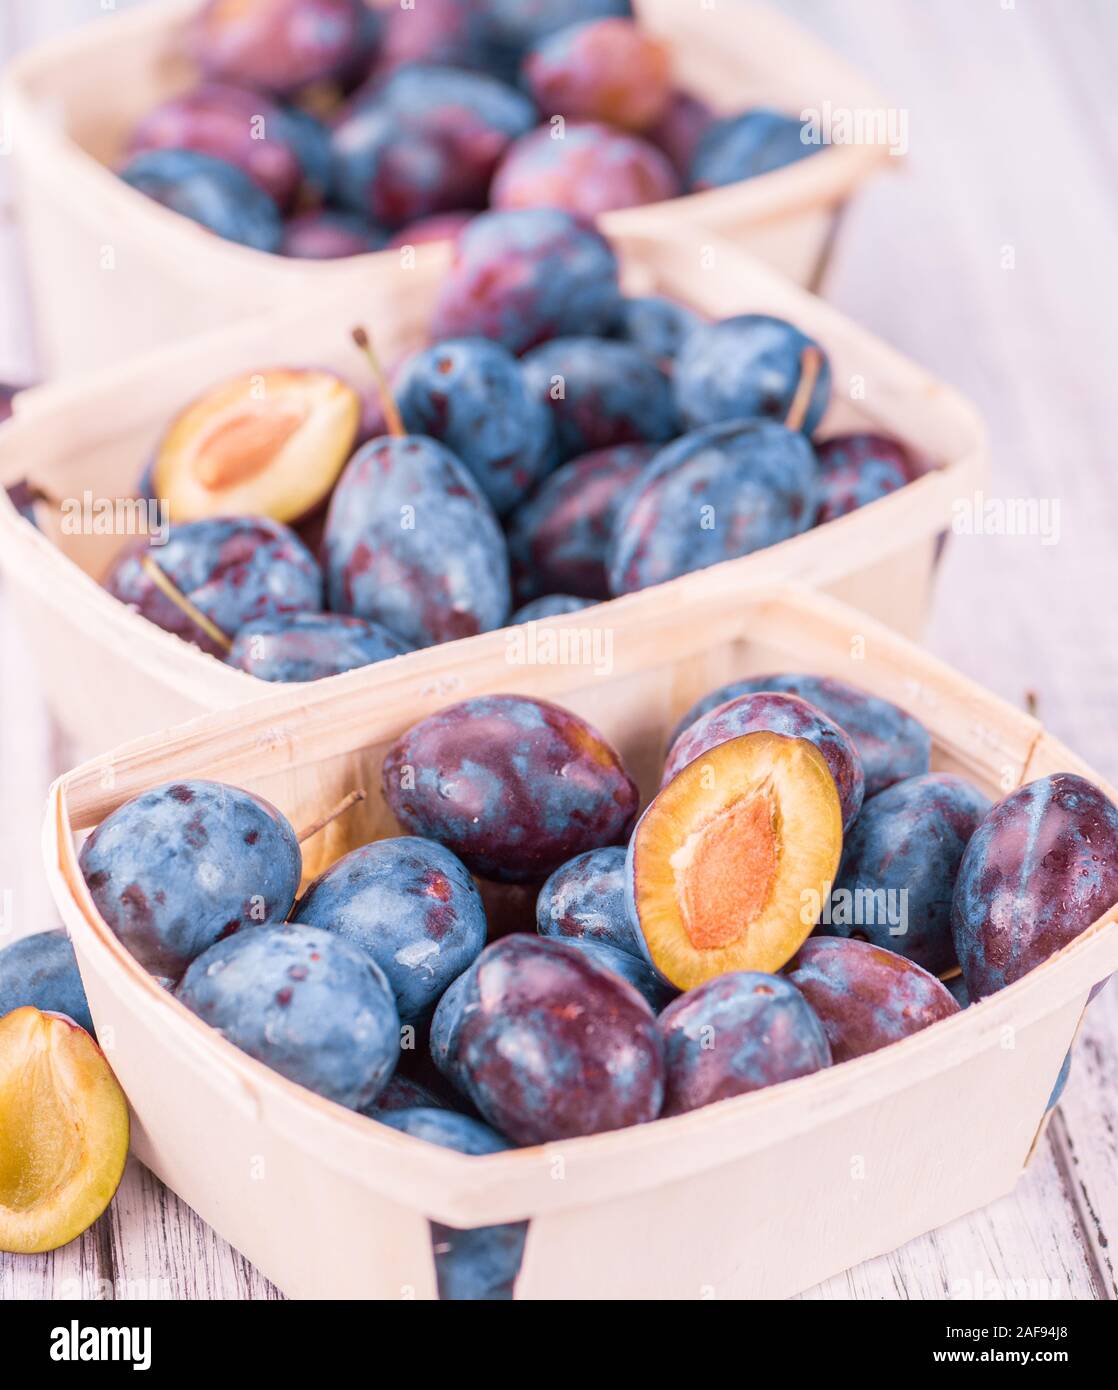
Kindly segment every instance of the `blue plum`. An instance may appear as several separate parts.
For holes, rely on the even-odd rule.
[[[591,337],[560,337],[536,347],[523,358],[522,371],[529,395],[549,410],[554,421],[559,454],[564,462],[578,455],[626,444],[666,442],[678,432],[678,422],[670,382],[660,368],[640,349],[623,342]]]
[[[214,944],[191,964],[176,990],[177,999],[231,1043],[294,1082],[350,1109],[362,1109],[374,1103],[391,1075],[399,1056],[399,1022],[391,990],[380,968],[363,950],[335,934],[307,925],[284,924],[252,929]]]
[[[285,525],[265,517],[209,519],[173,526],[166,544],[159,546],[142,543],[123,552],[104,581],[108,591],[152,622],[217,656],[226,656],[226,649],[163,591],[144,566],[148,557],[186,598],[230,640],[250,621],[322,609],[323,581],[317,562],[297,535]]]
[[[810,527],[818,498],[818,467],[808,439],[771,420],[738,420],[694,430],[665,447],[631,485],[618,507],[607,561],[611,594],[630,593],[787,540]]]
[[[672,736],[673,743],[686,728],[715,707],[744,694],[771,691],[796,695],[817,707],[850,735],[862,759],[867,800],[894,783],[928,772],[932,745],[928,731],[916,718],[893,703],[836,678],[805,674],[777,673],[748,678],[723,685],[695,704],[682,719]]]
[[[607,241],[595,229],[558,208],[541,208],[507,212],[489,212],[474,219],[458,237],[453,265],[441,285],[430,328],[435,339],[480,335],[498,342],[517,354],[558,335],[604,333],[616,319],[620,297],[617,259]]]
[[[625,840],[635,818],[639,794],[616,752],[595,729],[573,713],[544,701],[513,695],[480,696],[445,708],[414,725],[386,752],[381,779],[385,798],[400,824],[409,832],[439,841],[456,853],[473,873],[504,882],[538,882],[575,854]]]
[[[633,15],[632,0],[488,0],[489,42],[493,61],[499,69],[515,74],[528,50],[543,39],[574,23],[615,16],[629,17]]]
[[[959,1012],[959,1004],[942,982],[910,960],[878,946],[847,937],[812,937],[802,945],[796,957],[786,966],[785,976],[804,996],[823,1025],[835,1064],[851,1060],[889,1045]]]
[[[347,853],[309,886],[298,905],[293,920],[335,932],[367,951],[382,969],[394,992],[401,1021],[412,1024],[426,1017],[452,981],[476,959],[486,942],[486,918],[480,895],[463,863],[444,846],[415,836],[379,840]]]
[[[469,984],[469,968],[450,984],[436,1005],[429,1031],[429,1050],[431,1059],[439,1073],[458,1092],[465,1096],[467,1092],[467,1080],[459,1062],[458,1045],[459,1033],[465,1006]]]
[[[449,1301],[505,1301],[513,1299],[513,1286],[522,1261],[528,1222],[520,1222],[458,1230],[432,1221],[431,1226],[439,1300]],[[383,1123],[423,1141],[474,1157],[508,1150],[511,1146],[489,1127],[480,1121],[442,1109],[415,1108],[398,1110],[380,1117]]]
[[[517,505],[557,462],[555,431],[551,415],[545,403],[535,397],[521,373],[517,360],[501,345],[482,338],[445,340],[409,359],[395,385],[398,406],[408,430],[441,441],[465,465],[499,516]]]
[[[623,298],[617,322],[613,330],[614,336],[641,349],[666,372],[670,372],[687,336],[704,322],[694,311],[673,300],[656,295]]]
[[[860,755],[850,735],[819,709],[798,696],[766,691],[741,696],[715,707],[691,724],[672,744],[663,772],[662,785],[666,785],[686,766],[721,744],[755,731],[766,730],[790,737],[806,739],[815,745],[822,754],[834,779],[841,806],[844,830],[849,830],[859,815],[864,800],[864,774]]]
[[[822,1025],[801,993],[785,979],[764,973],[741,971],[719,975],[684,993],[660,1014],[659,1025],[665,1040],[667,1087],[664,1114],[675,1115],[815,1072],[831,1065],[831,1051]]]
[[[385,27],[379,67],[390,72],[410,64],[435,64],[484,70],[489,61],[489,0],[421,0],[419,4],[390,6],[385,13]]]
[[[488,946],[468,973],[463,1011],[456,1032],[456,1058],[474,1103],[488,1121],[517,1144],[536,1144],[611,1130],[656,1119],[661,1110],[664,1087],[664,1048],[651,1008],[631,986],[569,943],[515,934]]]
[[[282,244],[283,228],[280,211],[274,200],[242,169],[224,160],[190,150],[158,149],[135,154],[120,171],[120,178],[135,190],[225,239],[265,252],[277,252]]]
[[[907,449],[896,440],[868,433],[854,433],[834,437],[817,446],[821,477],[821,500],[815,524],[825,524],[883,497],[915,480],[920,474],[919,467]]]
[[[542,936],[563,940],[580,939],[600,942],[624,951],[643,961],[645,956],[629,917],[626,896],[626,849],[622,846],[608,846],[578,855],[555,870],[542,886],[537,899],[536,914],[537,931]]]
[[[417,64],[398,69],[389,79],[357,97],[333,132],[332,186],[341,202],[385,226],[397,227],[432,214],[483,205],[495,167],[509,145],[535,125],[535,107],[524,94],[488,75],[449,67]]]
[[[810,127],[798,119],[767,108],[757,108],[714,121],[698,140],[690,166],[691,187],[699,191],[731,184],[774,171],[808,157],[822,149],[823,145],[804,138],[805,134],[810,135]]]
[[[745,314],[698,327],[687,336],[677,357],[673,378],[677,405],[687,427],[692,428],[748,418],[786,420],[799,387],[808,349],[823,352],[819,345],[785,320],[762,314]],[[824,353],[801,426],[809,436],[821,421],[831,396],[831,368]]]
[[[700,140],[715,120],[715,115],[706,103],[689,92],[677,90],[671,97],[665,110],[654,126],[647,133],[648,137],[666,153],[685,185],[689,185],[691,165]]]
[[[264,680],[282,682],[312,681],[389,659],[412,650],[411,646],[381,625],[353,617],[330,613],[297,613],[255,620],[239,628],[226,662]]]
[[[515,612],[509,619],[509,626],[515,626],[557,616],[563,616],[593,606],[594,601],[566,594],[549,594],[530,601]]]
[[[1118,902],[1118,809],[1098,787],[1076,774],[1058,773],[1026,784],[995,805],[976,830],[965,850],[955,887],[952,915],[953,939],[971,998],[977,1001],[1018,980],[1067,945]]]
[[[963,854],[971,837],[992,806],[988,797],[966,779],[952,774],[930,773],[900,781],[867,801],[845,839],[842,864],[834,888],[826,923],[819,929],[824,935],[856,936],[901,954],[938,976],[956,964],[951,928],[952,895]]]
[[[664,113],[672,96],[672,53],[664,40],[630,18],[606,17],[570,24],[536,44],[524,59],[521,80],[545,116],[561,115],[568,121],[600,121],[617,128],[640,132],[655,124]]]
[[[324,88],[346,87],[367,68],[375,54],[382,30],[381,17],[361,0],[211,0],[192,18],[187,35],[192,53],[207,76],[231,83],[270,92],[279,97],[310,96]]]
[[[648,140],[616,129],[600,121],[566,124],[560,139],[552,125],[542,125],[512,143],[496,171],[490,190],[491,205],[498,209],[561,208],[589,220],[613,210],[661,202],[675,197],[679,191],[679,180],[667,156]]]
[[[544,594],[559,593],[597,600],[610,597],[606,561],[616,514],[626,491],[657,453],[655,445],[639,444],[597,451],[567,462],[550,475],[508,521],[508,540],[515,592],[522,600]]]
[[[607,943],[584,937],[565,937],[565,943],[583,952],[596,964],[630,984],[645,1000],[654,1013],[658,1014],[676,998],[679,992],[676,987],[665,981],[647,961]]]
[[[440,1109],[447,1108],[441,1098],[421,1082],[404,1074],[397,1068],[373,1103],[363,1108],[363,1113],[374,1119],[382,1119],[389,1113],[418,1107]]]
[[[386,234],[359,215],[335,209],[319,209],[299,215],[285,224],[280,252],[287,257],[313,260],[336,259],[369,253],[382,249],[386,243]]]
[[[19,1007],[30,1006],[45,1012],[54,1012],[66,1015],[92,1035],[94,1028],[73,947],[65,933],[55,930],[24,936],[0,950],[0,1018]]]
[[[374,439],[362,447],[348,463],[334,491],[325,523],[323,546],[330,609],[380,623],[407,641],[421,647],[501,627],[509,614],[510,600],[507,549],[497,518],[471,475],[450,451],[433,439],[407,435]]]
[[[150,972],[176,981],[191,962],[214,943],[247,927],[284,921],[293,903],[301,876],[302,856],[294,831],[276,807],[246,791],[213,781],[169,782],[133,797],[102,821],[83,844],[78,861],[99,914],[137,960]]]
[[[308,144],[308,130],[260,93],[221,84],[207,84],[172,98],[148,113],[134,130],[129,141],[130,155],[153,150],[187,150],[228,162],[245,172],[285,213],[291,211],[305,185],[304,152],[315,158]]]

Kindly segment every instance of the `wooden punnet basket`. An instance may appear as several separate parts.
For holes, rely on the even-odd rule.
[[[931,464],[933,470],[898,492],[827,526],[723,566],[728,582],[776,576],[825,588],[913,636],[924,623],[940,536],[951,527],[953,505],[981,484],[986,458],[985,434],[976,413],[961,397],[833,310],[732,248],[676,236],[615,237],[630,291],[660,290],[714,318],[754,309],[783,316],[823,342],[835,371],[834,399],[821,433],[866,427],[897,436]],[[127,498],[171,416],[204,389],[227,375],[276,365],[315,364],[332,368],[360,383],[367,368],[349,336],[354,323],[369,324],[389,361],[424,342],[430,306],[449,252],[429,246],[411,271],[397,267],[391,284],[324,294],[281,316],[244,323],[76,382],[17,396],[15,416],[0,431],[0,489],[27,475],[55,500]],[[210,710],[243,703],[275,690],[154,626],[111,597],[98,583],[128,535],[64,534],[58,512],[40,504],[40,530],[23,519],[0,490],[0,561],[9,600],[19,613],[53,709],[82,757]],[[697,574],[664,591],[664,603],[704,588]],[[442,646],[436,665],[454,660],[450,649]],[[412,667],[414,656],[395,659]]]
[[[97,1031],[134,1110],[134,1145],[138,1156],[287,1294],[305,1297],[430,1298],[435,1289],[428,1219],[463,1228],[528,1218],[530,1227],[517,1298],[782,1298],[987,1203],[1012,1189],[1042,1125],[1049,1094],[1094,985],[1118,968],[1118,926],[1114,910],[1041,968],[982,1003],[878,1053],[767,1090],[637,1128],[484,1158],[466,1158],[425,1144],[322,1100],[246,1056],[187,1011],[133,960],[98,916],[77,866],[77,839],[129,797],[171,778],[214,778],[245,787],[275,802],[296,824],[307,823],[355,785],[369,789],[369,800],[314,840],[308,876],[363,841],[397,832],[377,790],[383,750],[412,722],[456,699],[479,692],[522,691],[567,705],[591,721],[616,745],[648,796],[655,787],[667,735],[692,700],[727,679],[781,669],[837,675],[910,708],[933,733],[933,767],[967,774],[996,796],[1057,769],[1095,776],[1031,718],[982,690],[855,609],[805,591],[741,584],[727,567],[565,618],[568,658],[525,664],[508,634],[489,634],[268,700],[201,720],[126,747],[65,775],[51,790],[43,843],[51,886],[77,952]]]
[[[125,14],[103,18],[30,52],[12,64],[1,109],[0,134],[12,152],[45,375],[56,376],[103,365],[343,282],[361,290],[400,258],[394,250],[326,264],[283,259],[223,241],[124,185],[112,171],[137,120],[158,103],[194,84],[196,74],[181,53],[181,29],[202,0],[162,0]],[[732,0],[705,9],[697,0],[639,0],[640,17],[674,45],[680,82],[720,110],[734,111],[763,102],[793,113],[884,110],[881,94],[798,26],[763,6]],[[724,232],[803,284],[815,282],[839,211],[861,182],[890,156],[886,144],[832,145],[806,161],[736,186],[612,215],[604,221],[608,231],[705,227]]]

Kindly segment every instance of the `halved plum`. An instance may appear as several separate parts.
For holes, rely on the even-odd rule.
[[[661,790],[642,817],[630,842],[627,864],[629,911],[651,962],[669,982],[684,990],[729,971],[775,972],[793,955],[815,925],[838,868],[842,846],[842,813],[835,780],[821,752],[808,740],[760,730],[719,744],[689,764]]]
[[[0,1250],[23,1254],[51,1251],[76,1238],[100,1216],[111,1200],[122,1177],[129,1145],[129,1117],[126,1099],[103,1055],[88,1033],[66,1017],[23,1006],[0,1019]]]
[[[328,496],[354,448],[362,414],[359,393],[331,372],[311,369],[273,369],[234,377],[205,392],[174,418],[161,442],[152,467],[153,496],[169,501],[172,518],[177,523],[223,516],[262,515],[287,523],[306,517]]]

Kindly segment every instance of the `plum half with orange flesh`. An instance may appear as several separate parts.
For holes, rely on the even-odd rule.
[[[263,515],[285,523],[295,522],[311,513],[327,498],[355,446],[362,412],[359,393],[331,372],[308,369],[274,369],[234,377],[205,392],[174,418],[160,443],[151,471],[152,495],[169,503],[172,521],[180,523],[222,516]]]
[[[114,1195],[123,1173],[129,1142],[129,1118],[126,1100],[100,1049],[85,1031],[63,1016],[23,1006],[0,1019],[0,1250],[25,1254],[54,1250],[77,1237],[101,1215]]]
[[[627,872],[630,914],[650,961],[664,977],[683,991],[729,971],[775,972],[793,955],[814,926],[837,871],[842,849],[842,813],[834,778],[821,752],[808,740],[760,730],[720,744],[683,768],[658,794],[639,821],[629,846]]]

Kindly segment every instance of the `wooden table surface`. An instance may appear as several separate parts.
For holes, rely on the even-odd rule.
[[[1118,508],[1112,414],[1118,367],[1118,283],[1111,266],[1118,209],[1118,128],[1111,118],[1113,75],[1118,65],[1118,5],[1109,0],[783,0],[782,8],[812,26],[881,84],[908,113],[911,151],[906,167],[878,181],[846,219],[825,291],[836,304],[975,399],[988,418],[995,455],[990,497],[1046,499],[1061,509],[1058,542],[1045,546],[1038,537],[954,537],[943,568],[929,644],[960,669],[1014,702],[1033,692],[1046,725],[1112,779],[1118,778],[1118,618],[1115,614]],[[1011,1197],[811,1290],[807,1298],[1031,1297],[1106,1299],[1118,1297],[1114,1250],[1118,1235],[1118,985],[1093,1004],[1077,1048],[1071,1080],[1033,1164]],[[268,1282],[135,1162],[108,1214],[78,1241],[50,1256],[0,1259],[0,1297],[278,1298]],[[49,781],[67,762],[0,594],[0,885],[20,933],[58,922],[39,867],[39,815]],[[20,283],[18,242],[0,160],[0,380],[32,376],[35,360]],[[0,8],[0,57],[72,18],[101,14],[100,0],[10,0]]]

